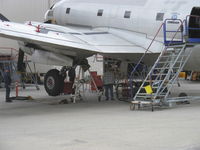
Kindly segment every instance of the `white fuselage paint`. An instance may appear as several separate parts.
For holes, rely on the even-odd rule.
[[[85,26],[93,28],[105,27],[108,28],[116,28],[125,30],[135,32],[146,34],[149,38],[153,38],[153,37],[165,19],[176,17],[176,18],[184,20],[187,15],[190,15],[192,8],[200,6],[200,0],[147,0],[87,0],[62,0],[56,4],[53,8],[53,17],[57,24],[65,26],[70,25],[81,26]],[[191,70],[200,70],[200,47],[196,46],[185,68]],[[163,21],[156,20],[157,13],[164,13]],[[130,18],[124,18],[125,11],[131,11],[131,15]],[[103,9],[103,16],[97,16],[98,9]],[[66,9],[70,7],[70,13],[66,15]],[[163,36],[162,31],[159,35],[163,41]]]
[[[86,0],[65,0],[56,4],[54,8],[54,17],[56,21],[59,25],[67,25],[71,24],[73,25],[88,26],[93,28],[102,27],[107,27],[118,28],[135,32],[141,32],[146,34],[149,36],[153,36],[163,22],[164,21],[156,21],[157,13],[165,13],[163,20],[168,18],[172,18],[175,14],[180,19],[185,19],[186,16],[190,14],[193,7],[196,6],[200,6],[200,1],[172,0],[124,0],[120,2],[119,0]],[[124,18],[125,11],[131,11],[131,18]],[[98,9],[103,9],[103,16],[97,16]],[[66,14],[66,9],[70,7],[70,14]]]

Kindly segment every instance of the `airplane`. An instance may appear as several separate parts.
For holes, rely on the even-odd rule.
[[[71,72],[73,79],[74,69],[77,65],[83,65],[86,70],[89,66],[86,58],[87,58],[95,54],[100,54],[106,57],[110,57],[118,59],[122,61],[129,60],[138,61],[145,52],[146,54],[143,60],[143,63],[149,65],[153,64],[162,50],[165,46],[163,39],[163,33],[159,32],[155,40],[154,37],[158,30],[166,19],[172,19],[171,23],[172,25],[171,30],[173,30],[177,24],[177,20],[184,20],[189,15],[200,16],[200,1],[172,0],[86,0],[61,0],[51,7],[45,14],[45,23],[40,22],[28,21],[23,24],[11,22],[1,14],[0,17],[0,36],[18,41],[20,49],[19,66],[23,59],[23,53],[26,53],[30,55],[33,62],[51,65],[59,65],[64,67],[60,70],[53,69],[47,72],[44,83],[45,89],[50,96],[55,96],[59,95],[63,87],[66,71]],[[192,54],[184,68],[184,70],[200,70],[200,55],[198,43],[193,49]],[[200,27],[200,19],[198,18],[189,19],[189,27]],[[200,32],[189,30],[189,37],[200,38]],[[149,46],[153,40],[153,43],[149,49]],[[169,35],[169,39],[173,35]]]

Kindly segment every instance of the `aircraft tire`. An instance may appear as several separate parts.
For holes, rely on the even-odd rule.
[[[56,96],[60,95],[61,91],[62,92],[64,85],[63,77],[60,74],[59,76],[59,71],[56,69],[51,69],[53,70],[49,70],[46,74],[44,80],[44,86],[47,93],[51,96]]]

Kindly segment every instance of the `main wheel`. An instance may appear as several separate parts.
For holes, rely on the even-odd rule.
[[[60,95],[61,91],[62,92],[64,85],[64,80],[62,76],[60,74],[59,76],[59,71],[57,69],[53,69],[49,71],[48,71],[45,76],[44,81],[44,86],[47,93],[51,96],[56,96]]]

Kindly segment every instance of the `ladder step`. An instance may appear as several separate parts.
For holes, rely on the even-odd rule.
[[[163,77],[168,75],[169,73],[165,73],[167,74],[152,74],[151,76],[155,77],[153,78],[159,77]],[[170,74],[171,75],[175,75],[177,73],[175,72],[171,73]]]
[[[163,55],[159,57],[163,58],[167,58],[172,57],[177,57],[179,55],[175,55],[171,56],[170,55],[166,56],[167,55]]]
[[[156,86],[153,86],[150,88],[154,89],[158,89],[160,87]],[[143,89],[145,89],[145,87],[140,87]]]
[[[156,93],[151,94],[143,93],[138,93],[137,98],[138,96],[147,97],[151,97],[156,95]]]
[[[160,88],[158,87],[153,86],[150,88],[155,89]],[[143,89],[145,89],[145,87],[140,87]]]
[[[152,96],[150,94],[149,96],[137,95],[136,98],[152,98]]]
[[[158,62],[157,64],[172,63],[175,63],[173,62],[180,63],[184,61],[164,61],[162,62]]]
[[[170,67],[159,67],[161,68],[157,67],[159,68],[154,68],[154,70],[158,70],[167,69],[171,69]],[[178,69],[181,67],[173,67],[172,69]]]
[[[160,73],[156,74],[152,74],[151,76],[162,76],[167,75],[167,73],[163,74],[158,74]]]
[[[156,82],[160,82],[164,80],[147,80],[144,82],[150,83],[148,82],[152,83],[156,81]]]
[[[172,58],[179,56],[177,55],[163,55],[159,57],[164,58],[165,58],[174,57]],[[180,55],[180,57],[187,57],[189,55]]]
[[[177,51],[171,50],[173,51],[168,51],[162,54],[164,55],[161,56],[167,55],[165,56],[178,56],[181,52],[182,51]],[[174,55],[172,55],[172,54],[173,54]]]

